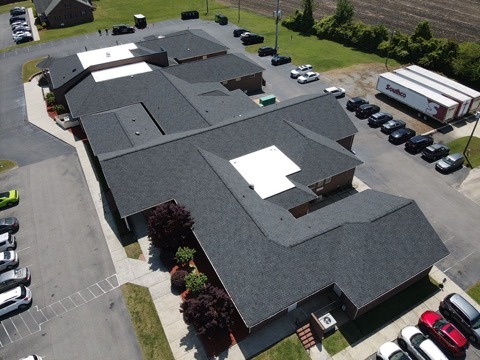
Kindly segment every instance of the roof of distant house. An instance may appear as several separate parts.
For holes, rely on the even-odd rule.
[[[44,13],[48,16],[54,8],[55,9],[62,1],[63,0],[34,0],[35,7],[38,14]],[[68,1],[73,1],[89,7],[91,8],[92,6],[88,0],[70,0]]]

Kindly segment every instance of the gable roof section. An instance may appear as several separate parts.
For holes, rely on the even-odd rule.
[[[46,8],[47,9],[51,2],[55,1],[53,0],[34,0],[34,2],[37,13],[37,14],[41,15],[39,14],[45,13]]]
[[[59,87],[66,83],[75,77],[80,75],[85,69],[82,64],[77,54],[72,55],[60,58],[50,58],[49,70],[51,82],[54,89]]]
[[[50,2],[44,11],[47,16],[59,5],[61,4],[63,0],[50,0]],[[90,4],[88,0],[68,0],[69,3],[70,1],[79,3],[87,7],[92,8],[92,5]]]
[[[135,147],[149,142],[163,136],[155,122],[141,104],[132,105],[92,115],[88,115],[81,118],[82,126],[88,138],[94,154],[97,155],[102,153],[121,150]]]
[[[257,65],[241,54],[226,54],[198,61],[189,62],[162,69],[164,72],[175,76],[190,83],[215,82],[220,82],[259,73],[266,69]]]
[[[222,44],[202,30],[198,29],[191,29],[177,32],[156,38],[155,40],[149,40],[143,41],[141,46],[153,50],[157,49],[161,47],[166,50],[170,58],[181,60],[201,56],[227,51],[229,48]]]

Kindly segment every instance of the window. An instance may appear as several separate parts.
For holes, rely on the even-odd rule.
[[[61,20],[61,16],[57,15],[53,18],[56,20]]]
[[[85,16],[86,15],[86,11],[82,10],[81,13],[82,16]]]
[[[15,301],[11,300],[6,302],[5,302],[1,304],[0,305],[0,309],[6,308],[7,307],[15,303]]]
[[[65,2],[64,6],[66,7],[64,8],[70,8],[71,6],[70,2]]]

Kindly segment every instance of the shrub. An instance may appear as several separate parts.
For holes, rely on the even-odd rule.
[[[37,30],[40,31],[43,29],[42,25],[36,25]]]
[[[205,285],[208,279],[206,275],[202,273],[199,273],[193,272],[189,274],[188,274],[185,279],[186,288],[194,295],[198,295],[205,287]]]
[[[175,255],[175,259],[178,264],[181,265],[186,264],[191,260],[193,260],[196,250],[192,248],[186,247],[179,247]]]
[[[181,304],[181,311],[187,324],[193,324],[200,335],[206,335],[210,338],[216,333],[220,331],[229,331],[232,323],[231,317],[233,313],[233,305],[229,297],[224,290],[217,288],[210,284],[208,284],[199,296],[195,298],[190,298]]]
[[[194,223],[193,219],[189,210],[184,207],[173,202],[169,202],[157,206],[152,211],[148,219],[148,233],[149,239],[155,247],[162,249],[176,249],[183,244],[185,240],[191,232],[192,227]]]
[[[171,283],[172,287],[173,287],[180,290],[184,290],[186,286],[186,284],[185,279],[188,274],[188,272],[184,270],[178,270],[171,275]]]
[[[58,114],[63,114],[65,111],[65,107],[63,105],[59,104],[60,105],[56,105],[55,104],[54,109],[57,113]]]

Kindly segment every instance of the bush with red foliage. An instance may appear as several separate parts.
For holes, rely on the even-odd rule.
[[[225,291],[208,283],[204,290],[196,297],[188,298],[181,306],[181,311],[187,324],[193,324],[197,330],[199,335],[205,335],[210,338],[219,333],[229,333],[232,322],[231,318],[234,308],[230,298]]]
[[[185,290],[186,286],[186,284],[185,279],[188,274],[188,272],[184,270],[176,270],[171,276],[171,285],[176,289],[181,290]]]
[[[165,250],[172,250],[176,251],[179,246],[182,246],[185,240],[191,232],[194,221],[189,210],[184,207],[173,202],[169,202],[157,206],[153,209],[148,219],[148,235],[150,240],[155,247]]]

